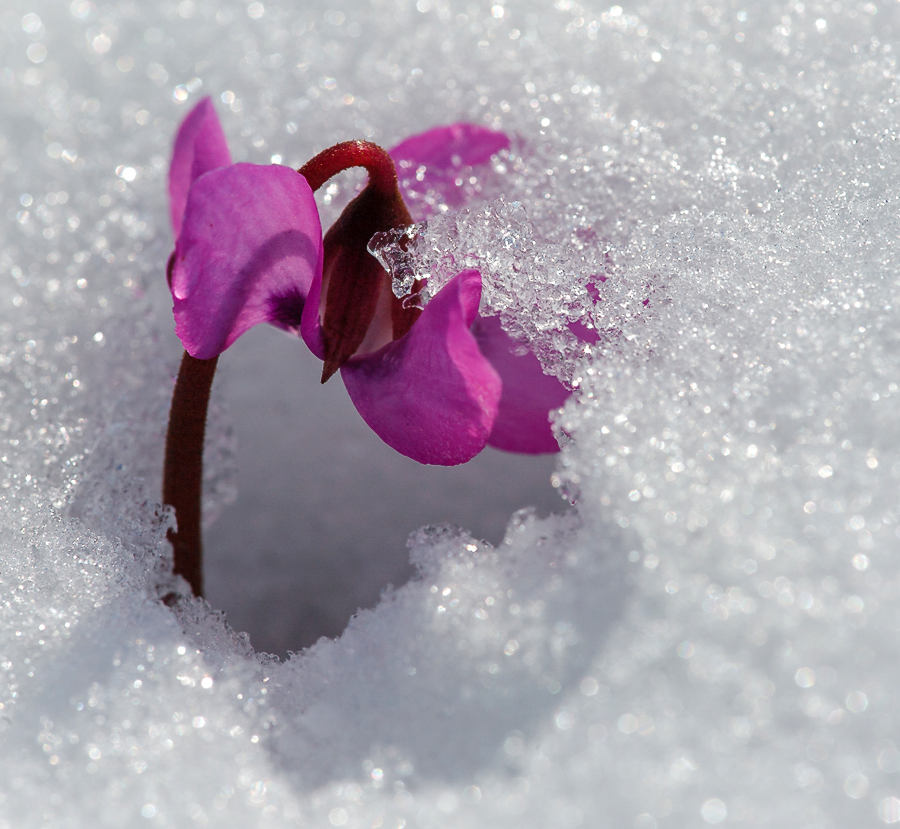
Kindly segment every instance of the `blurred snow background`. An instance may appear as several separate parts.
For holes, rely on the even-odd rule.
[[[6,0],[0,12],[0,465],[0,671],[0,827],[156,826],[539,827],[880,826],[900,822],[897,637],[900,632],[898,254],[898,9],[895,3],[542,3],[181,1],[152,4]],[[577,391],[557,423],[566,447],[560,459],[521,459],[490,452],[463,470],[421,470],[394,456],[361,428],[338,383],[319,388],[301,344],[273,331],[253,331],[223,358],[210,427],[207,552],[210,607],[199,603],[175,614],[156,600],[153,586],[166,569],[165,516],[157,504],[165,418],[178,354],[162,272],[170,247],[163,183],[172,134],[189,105],[212,93],[236,159],[297,165],[333,141],[362,136],[389,146],[412,132],[465,117],[514,134],[514,149],[470,182],[470,207],[434,216],[417,240],[415,264],[437,281],[472,256],[488,280],[485,300]],[[350,176],[322,200],[326,225],[354,187]],[[281,662],[263,653],[295,651],[319,633],[335,636]]]

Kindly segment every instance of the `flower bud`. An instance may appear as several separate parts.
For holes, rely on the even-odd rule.
[[[393,295],[389,276],[366,246],[375,234],[412,224],[412,219],[399,191],[395,169],[390,156],[377,145],[362,141],[352,141],[337,145],[319,154],[299,170],[314,191],[339,171],[355,166],[364,166],[369,174],[369,180],[363,191],[348,204],[339,218],[324,237],[324,255],[320,312],[324,350],[322,382],[327,381],[354,353],[374,351],[406,333],[421,311],[416,308],[404,308],[400,300]]]

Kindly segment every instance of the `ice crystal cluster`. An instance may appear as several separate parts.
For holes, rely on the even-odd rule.
[[[878,827],[900,822],[900,446],[899,11],[893,2],[540,2],[192,0],[177,2],[5,0],[0,11],[0,786],[0,827],[517,827]],[[464,479],[428,478],[404,467],[367,488],[337,486],[333,469],[280,468],[244,498],[223,392],[210,424],[208,499],[210,578],[210,600],[173,611],[157,599],[169,565],[158,487],[166,409],[178,358],[163,271],[171,247],[163,188],[171,137],[189,105],[213,94],[236,159],[299,165],[324,146],[356,136],[389,145],[436,124],[466,119],[503,129],[515,140],[487,172],[461,174],[465,207],[420,194],[431,213],[402,250],[378,249],[399,280],[431,274],[431,290],[455,268],[475,264],[485,273],[485,305],[575,391],[555,422],[563,449],[543,490],[564,494],[552,516],[520,510],[513,466],[487,476],[477,499],[506,509],[507,533],[493,546],[471,527],[423,526],[410,506],[364,512],[383,488],[446,505],[466,501]],[[408,555],[415,575],[354,617],[340,634],[280,660],[252,650],[254,623],[324,567],[338,572],[350,595],[375,572],[397,583]],[[320,405],[311,379],[287,418],[255,418],[257,437],[277,456],[318,452],[349,479],[381,460],[335,430],[342,398]],[[228,380],[241,407],[266,383],[295,387],[275,331],[254,332]],[[305,534],[269,533],[253,516],[288,492],[317,507],[318,523]],[[217,612],[222,570],[238,574],[246,615]],[[326,190],[320,206],[327,226],[355,185],[349,179]],[[236,533],[220,527],[251,527],[229,560],[216,553]],[[352,557],[331,556],[342,531],[355,534]],[[411,543],[385,542],[388,523]]]

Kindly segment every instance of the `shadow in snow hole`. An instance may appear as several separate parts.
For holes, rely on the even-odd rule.
[[[400,586],[414,574],[405,545],[408,535],[423,525],[447,522],[461,526],[474,536],[496,544],[502,540],[506,524],[514,510],[533,504],[540,515],[564,511],[565,504],[549,483],[555,456],[520,456],[489,449],[464,466],[446,468],[422,466],[396,453],[372,433],[355,411],[338,376],[324,386],[319,384],[321,365],[298,339],[261,327],[250,331],[220,359],[215,391],[229,408],[238,442],[238,497],[205,533],[205,594],[212,606],[225,612],[231,628],[249,633],[254,649],[283,656],[307,646],[323,636],[338,637],[356,610],[375,606],[386,585]]]

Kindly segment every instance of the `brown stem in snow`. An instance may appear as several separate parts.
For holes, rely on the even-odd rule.
[[[184,352],[173,395],[166,441],[163,481],[163,504],[174,506],[178,530],[169,530],[167,537],[172,544],[174,553],[174,572],[183,576],[189,583],[195,595],[199,597],[203,596],[201,518],[201,505],[204,437],[209,397],[218,358],[203,360],[197,359]]]

